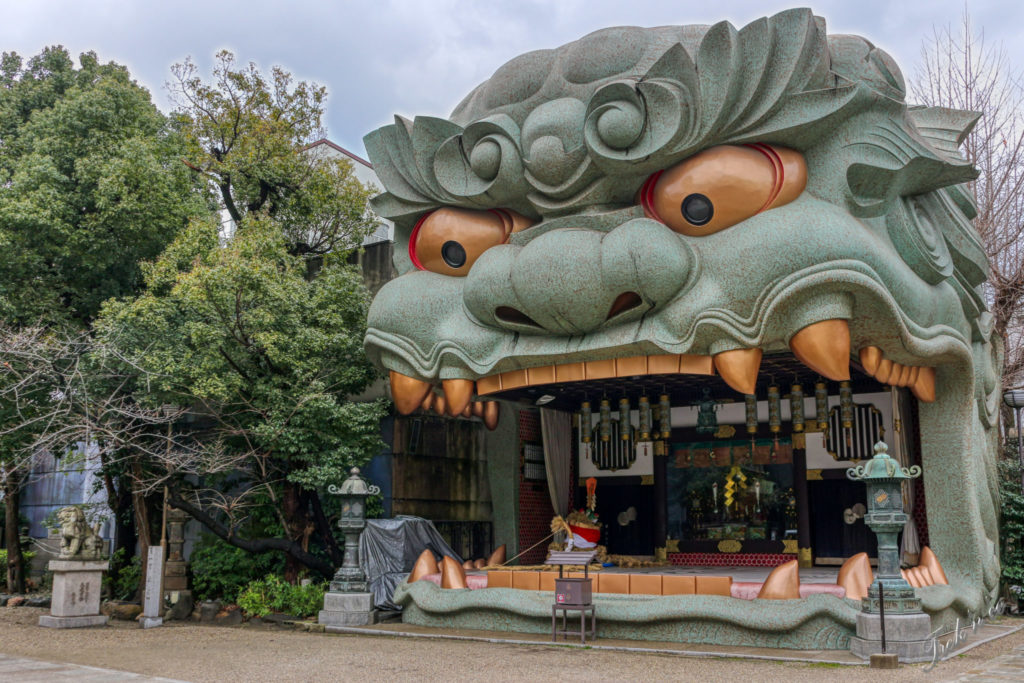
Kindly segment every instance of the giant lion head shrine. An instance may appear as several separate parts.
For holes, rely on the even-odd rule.
[[[792,9],[738,28],[728,24],[604,29],[560,47],[521,54],[465,96],[448,118],[402,118],[365,136],[366,147],[383,186],[372,207],[395,224],[397,278],[384,285],[371,304],[365,347],[373,362],[389,373],[395,405],[402,414],[433,406],[449,415],[480,415],[493,427],[499,411],[526,402],[557,411],[576,515],[567,522],[570,551],[594,550],[585,529],[604,526],[601,553],[654,556],[653,567],[591,573],[599,630],[610,637],[762,646],[843,649],[872,641],[882,583],[886,611],[906,626],[902,640],[916,643],[941,623],[989,609],[998,593],[996,441],[1002,358],[983,292],[988,262],[971,222],[976,210],[964,185],[978,175],[957,148],[981,113],[913,105],[897,63],[865,37],[829,34],[822,17]],[[408,623],[541,632],[551,629],[552,573],[500,567],[474,577],[443,566],[440,582],[409,579],[394,593]],[[904,569],[885,565],[892,545],[863,525],[884,514],[902,530]],[[759,586],[730,575],[728,567],[784,565]],[[872,486],[870,463],[883,461],[895,487]],[[828,582],[814,581],[812,564],[840,569]],[[868,471],[864,482],[845,476],[853,464]]]

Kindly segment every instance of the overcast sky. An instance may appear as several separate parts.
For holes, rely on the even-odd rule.
[[[262,1],[176,0],[172,2],[79,0],[0,0],[0,50],[31,56],[47,45],[62,44],[75,56],[86,50],[96,50],[101,60],[126,64],[136,79],[152,91],[155,103],[168,110],[166,86],[170,65],[190,55],[207,73],[214,53],[223,47],[234,51],[240,61],[254,61],[265,68],[279,63],[298,77],[327,85],[330,95],[326,111],[329,138],[363,156],[362,136],[397,115],[447,115],[463,96],[513,56],[535,49],[555,47],[607,26],[712,23],[726,18],[736,26],[796,4],[759,0],[687,2],[683,0],[486,0],[389,0],[336,2],[297,0]],[[922,41],[938,26],[957,25],[964,10],[964,0],[831,0],[814,3],[813,10],[826,18],[829,33],[857,33],[890,52],[909,78],[920,55]],[[990,42],[1002,41],[1015,68],[1024,64],[1024,3],[1019,0],[970,0],[966,3],[974,22]]]

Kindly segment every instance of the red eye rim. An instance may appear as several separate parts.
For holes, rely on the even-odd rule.
[[[774,171],[774,186],[767,200],[757,213],[765,211],[775,202],[782,190],[785,180],[784,165],[781,158],[775,150],[769,145],[761,143],[753,143],[745,145],[760,152],[772,163]]]
[[[409,239],[408,250],[409,256],[414,266],[419,270],[423,271],[427,270],[422,264],[417,256],[415,247],[420,229],[426,220],[434,211],[427,212],[420,217],[414,227]]]
[[[641,206],[647,216],[652,219],[662,223],[665,223],[658,214],[653,205],[653,198],[654,188],[659,178],[664,173],[663,169],[652,174],[645,182],[641,189],[640,194]]]

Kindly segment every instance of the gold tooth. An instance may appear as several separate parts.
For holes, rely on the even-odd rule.
[[[892,369],[889,375],[884,382],[885,383],[894,386],[898,386],[898,377],[902,374],[904,366],[901,364],[893,362]]]
[[[896,386],[900,387],[904,387],[908,385],[908,381],[912,371],[914,367],[910,366],[903,366],[900,374],[896,382]]]
[[[488,430],[492,431],[497,427],[499,419],[499,405],[497,401],[486,401],[484,407],[483,420]]]
[[[505,390],[527,386],[529,382],[526,370],[515,370],[501,373],[501,381],[502,389]]]
[[[399,413],[407,415],[419,408],[426,396],[431,391],[431,386],[428,382],[404,375],[394,371],[390,371],[389,378],[392,398]]]
[[[714,367],[725,382],[736,391],[743,394],[755,394],[756,383],[762,357],[762,350],[758,348],[751,349],[738,349],[722,352],[713,357]]]
[[[477,379],[477,393],[480,395],[496,392],[502,390],[500,373]]]
[[[575,382],[585,380],[585,368],[583,362],[555,365],[556,382]]]
[[[462,413],[469,404],[472,398],[475,386],[473,381],[466,379],[447,379],[442,381],[442,385],[447,403],[447,411],[450,416],[456,416]]]
[[[608,360],[590,361],[585,361],[585,372],[587,380],[596,379],[604,379],[616,377],[615,364],[615,359],[606,359]]]
[[[429,391],[420,406],[420,409],[424,411],[428,411],[432,408],[435,394],[431,391]]]
[[[616,376],[620,377],[646,375],[648,366],[648,357],[642,355],[616,359],[615,364]]]
[[[906,382],[903,386],[910,387],[914,386],[919,376],[921,368],[920,366],[912,366],[910,374]]]
[[[679,372],[683,374],[697,374],[714,375],[715,373],[713,358],[707,355],[691,354],[681,354],[679,358]]]
[[[848,322],[843,319],[831,319],[808,325],[796,333],[790,340],[789,345],[794,354],[804,365],[821,375],[835,381],[844,381],[849,380],[850,335]]]
[[[874,376],[878,381],[883,383],[887,382],[889,376],[891,375],[894,365],[891,360],[884,358],[880,360]]]
[[[434,399],[433,410],[439,415],[444,416],[446,413],[446,397],[442,394],[437,394]]]
[[[471,403],[471,408],[473,416],[478,417],[482,417],[484,413],[484,403],[480,401]]]
[[[527,377],[529,385],[549,384],[555,382],[555,368],[552,364],[545,366],[537,367],[527,369]]]
[[[875,346],[869,346],[861,349],[859,355],[861,364],[869,375],[874,376],[879,362],[883,356],[881,349]]]
[[[920,401],[929,403],[936,401],[935,382],[935,369],[930,367],[922,367],[914,384],[911,389],[914,394]]]
[[[467,404],[464,410],[462,411],[461,416],[465,418],[469,418],[473,416],[471,404]]]
[[[649,355],[647,358],[648,373],[653,374],[673,374],[679,372],[680,358],[679,354],[658,354],[656,355]]]
[[[530,386],[627,376],[663,374],[696,374],[715,375],[715,367],[711,356],[695,354],[654,354],[602,360],[533,367],[525,370],[514,370],[482,377],[476,381],[476,395],[482,396],[506,390]]]

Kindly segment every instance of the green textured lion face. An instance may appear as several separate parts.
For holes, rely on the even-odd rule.
[[[475,397],[495,396],[518,388],[628,376],[679,373],[717,374],[739,393],[753,393],[762,354],[790,350],[813,371],[835,380],[849,379],[851,357],[882,383],[909,388],[922,403],[922,442],[932,530],[947,513],[970,521],[959,531],[933,531],[933,541],[971,583],[970,605],[993,593],[997,572],[991,463],[998,396],[998,354],[981,290],[988,269],[985,254],[970,223],[975,211],[963,184],[977,175],[957,150],[978,114],[945,109],[907,107],[902,76],[890,57],[858,36],[826,36],[824,22],[807,11],[794,9],[735,30],[731,25],[606,29],[559,48],[529,53],[509,62],[466,97],[449,119],[401,119],[366,136],[366,148],[387,191],[373,201],[378,213],[395,221],[398,277],[380,290],[371,307],[366,347],[371,359],[392,373],[393,395],[402,413],[441,399],[450,414],[472,413]],[[947,496],[943,482],[950,475],[967,480],[962,492]],[[963,547],[976,554],[957,564]]]

